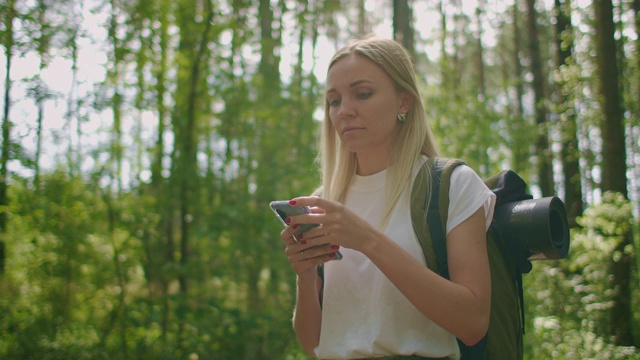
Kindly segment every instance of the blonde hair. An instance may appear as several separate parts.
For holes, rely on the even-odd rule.
[[[414,66],[410,56],[404,47],[394,40],[377,37],[370,37],[357,40],[338,50],[331,60],[327,72],[339,60],[351,54],[361,55],[379,65],[391,78],[400,92],[406,91],[413,97],[412,105],[406,115],[406,121],[399,125],[398,135],[391,153],[388,178],[386,189],[386,201],[387,205],[380,224],[381,229],[387,225],[393,209],[397,203],[403,191],[411,182],[412,168],[421,155],[432,157],[438,155],[433,135],[427,120],[421,97],[418,90]],[[329,104],[325,98],[324,105],[324,119],[319,148],[322,177],[322,193],[325,198],[343,203],[346,198],[349,187],[354,178],[358,165],[356,155],[345,148],[329,118]]]

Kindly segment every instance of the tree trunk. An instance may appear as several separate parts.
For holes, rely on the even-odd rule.
[[[483,99],[486,93],[485,72],[485,67],[483,55],[484,55],[484,50],[482,40],[483,35],[482,20],[483,15],[485,0],[479,0],[476,10],[477,34],[476,38],[477,44],[476,65],[476,69],[478,78],[477,82],[477,87],[478,95],[481,95]]]
[[[16,15],[15,8],[15,0],[8,0],[7,9],[5,16],[5,31],[4,38],[5,56],[6,56],[4,105],[2,125],[2,142],[0,162],[0,274],[3,274],[5,270],[5,244],[4,239],[7,229],[9,199],[8,198],[9,174],[7,166],[11,156],[11,124],[9,116],[11,100],[10,95],[12,83],[10,75],[11,75],[13,55],[14,38],[13,29],[13,21]]]
[[[408,0],[393,0],[393,35],[394,39],[402,44],[413,58],[415,57],[413,20],[412,22],[413,14],[411,7]]]
[[[636,71],[640,72],[640,0],[633,0],[632,5],[634,14],[636,35],[635,50],[636,48]],[[636,90],[635,92],[636,96],[635,101],[637,109],[636,117],[640,118],[640,81],[636,81]],[[640,74],[636,74],[636,76],[640,77]]]
[[[123,268],[120,259],[120,254],[118,246],[115,239],[116,237],[117,226],[116,222],[117,216],[114,206],[111,191],[109,191],[103,194],[104,202],[107,208],[108,220],[108,235],[113,252],[112,258],[116,276],[116,280],[119,288],[118,299],[119,302],[113,310],[116,317],[120,318],[118,335],[122,354],[125,359],[128,358],[127,333],[128,313],[126,300],[127,296],[127,286]],[[107,338],[106,333],[104,338]]]
[[[357,29],[358,35],[364,35],[368,33],[367,28],[367,17],[368,15],[365,6],[365,0],[358,0],[358,27]],[[306,3],[305,1],[305,8],[308,4],[307,1]]]
[[[524,117],[524,74],[521,58],[521,34],[519,22],[519,17],[518,0],[515,0],[513,7],[513,44],[514,48],[513,55],[514,73],[516,96],[516,102],[514,120],[514,127],[512,134],[514,153],[512,164],[513,169],[519,173],[525,173],[525,164],[529,163],[530,150],[528,146],[529,142],[525,140],[526,132],[524,128],[526,125]]]
[[[77,101],[78,71],[78,46],[77,41],[79,29],[73,28],[69,43],[71,58],[71,86],[66,100],[67,108],[65,115],[65,120],[69,130],[69,142],[67,150],[67,160],[70,178],[80,173],[81,155],[81,124],[77,108]],[[77,149],[74,149],[74,127],[76,132],[75,132]],[[75,119],[75,127],[74,124],[74,117]]]
[[[137,87],[136,91],[135,108],[137,113],[138,119],[134,127],[135,136],[133,140],[135,146],[136,160],[131,164],[131,168],[135,176],[137,183],[132,186],[140,187],[143,180],[141,177],[142,172],[144,168],[143,161],[145,146],[143,142],[142,126],[143,122],[142,116],[146,108],[145,97],[147,85],[145,79],[145,70],[148,60],[147,50],[151,45],[147,38],[139,35],[139,38],[142,43],[136,57],[137,62],[136,67]]]
[[[111,149],[111,159],[113,175],[116,185],[118,194],[123,190],[122,177],[122,162],[123,156],[122,133],[122,108],[123,96],[120,92],[119,86],[120,78],[119,70],[122,57],[122,50],[120,41],[117,35],[118,31],[118,9],[117,0],[110,0],[111,14],[108,31],[108,37],[113,45],[111,63],[112,69],[109,73],[108,76],[114,91],[111,104],[113,115],[113,127]]]
[[[615,28],[613,16],[613,5],[611,0],[595,0],[597,57],[600,96],[604,118],[601,123],[602,143],[602,161],[601,165],[602,181],[601,187],[603,192],[608,191],[620,192],[627,199],[626,159],[623,110],[619,82],[619,75],[616,51]],[[633,318],[633,312],[631,306],[631,293],[630,282],[632,277],[631,256],[623,250],[632,243],[632,237],[630,233],[623,238],[616,251],[623,255],[618,259],[611,259],[611,265],[612,285],[615,290],[614,303],[611,309],[610,326],[610,331],[616,345],[634,345],[634,338],[632,330]]]
[[[186,116],[186,124],[182,130],[181,153],[181,161],[184,171],[180,178],[180,210],[181,232],[180,247],[181,257],[180,262],[182,270],[179,277],[180,291],[185,297],[188,293],[188,277],[185,271],[189,261],[192,211],[191,190],[192,183],[191,179],[196,177],[197,163],[197,145],[198,141],[197,134],[196,108],[199,101],[201,74],[204,66],[207,62],[207,54],[210,34],[214,13],[211,1],[205,1],[206,17],[203,21],[203,27],[191,69],[189,92]]]
[[[171,10],[171,4],[170,0],[157,1],[157,20],[159,24],[156,35],[158,51],[155,59],[156,67],[154,73],[156,80],[154,91],[158,122],[156,137],[151,155],[151,191],[156,200],[155,205],[156,212],[159,216],[157,236],[145,236],[143,240],[147,261],[145,268],[145,274],[148,280],[150,300],[154,302],[154,295],[158,294],[161,298],[162,305],[161,326],[161,342],[166,342],[169,327],[171,304],[168,290],[171,279],[163,274],[162,267],[167,264],[172,264],[175,260],[174,256],[175,252],[173,221],[173,194],[163,172],[164,168],[163,164],[165,152],[165,144],[166,122],[170,117],[165,100],[167,93],[168,56],[169,48],[169,30],[170,25],[169,14]]]
[[[615,32],[613,17],[613,5],[611,0],[597,0],[596,5],[597,37],[598,53],[597,57],[599,80],[599,87],[604,118],[601,124],[603,141],[602,186],[602,191],[617,191],[627,197],[626,160],[622,103],[619,82],[619,72],[617,64]]]
[[[34,162],[34,187],[37,195],[39,193],[40,185],[40,160],[42,153],[42,134],[44,115],[45,117],[44,103],[48,96],[48,90],[45,83],[41,78],[43,72],[47,65],[47,61],[49,45],[49,41],[51,34],[50,27],[47,22],[47,6],[46,2],[42,0],[38,0],[37,13],[37,23],[39,28],[39,32],[37,40],[37,50],[39,57],[39,72],[35,80],[36,82],[34,90],[34,99],[36,103],[37,113],[36,124],[37,122],[36,137],[36,146]]]
[[[44,101],[45,93],[44,83],[38,76],[35,93],[37,113],[36,122],[36,146],[34,158],[34,188],[37,195],[40,191],[40,162],[42,151],[42,134],[44,114]],[[40,69],[41,73],[43,68],[41,64]]]
[[[440,38],[441,58],[440,68],[441,74],[441,84],[449,91],[448,85],[450,82],[449,61],[449,57],[447,52],[447,48],[448,24],[444,4],[444,0],[439,1],[440,24],[441,32]]]
[[[166,86],[168,67],[168,56],[169,36],[168,31],[170,24],[168,17],[168,5],[166,1],[161,1],[158,5],[160,9],[158,36],[159,41],[158,46],[160,52],[157,64],[155,91],[158,123],[157,130],[157,135],[152,155],[151,174],[151,182],[154,188],[158,188],[162,182],[163,177],[162,172],[163,168],[164,148],[165,122],[168,118],[168,114],[167,107],[164,100],[167,93],[167,86]]]
[[[636,87],[631,89],[632,93],[635,91],[635,98],[631,97],[631,103],[636,105],[633,110],[635,122],[629,124],[630,130],[629,135],[632,140],[640,138],[640,109],[640,0],[633,0],[632,5],[635,21],[634,21],[636,33],[635,49],[636,79],[635,83]],[[630,165],[633,170],[636,186],[635,193],[637,194],[635,207],[636,211],[640,211],[640,143],[634,142],[631,146],[632,161]]]
[[[584,205],[583,204],[579,160],[580,155],[578,145],[576,115],[576,110],[574,104],[565,93],[564,89],[565,83],[557,83],[557,107],[559,111],[560,125],[562,140],[562,147],[561,151],[563,168],[565,196],[564,200],[567,208],[567,216],[571,227],[576,226],[576,218],[582,215]],[[558,68],[569,65],[569,61],[572,55],[573,47],[573,36],[572,32],[570,0],[555,0],[556,24],[556,32],[555,36],[557,52],[556,57],[556,63]]]
[[[260,133],[260,137],[251,142],[255,150],[254,158],[258,165],[257,170],[249,170],[248,177],[255,177],[258,189],[250,201],[257,203],[263,202],[262,197],[266,197],[268,192],[265,188],[272,186],[271,181],[267,179],[263,167],[267,167],[269,162],[268,157],[273,156],[264,144],[270,136],[274,136],[274,128],[270,121],[270,109],[265,108],[263,104],[272,104],[278,102],[277,98],[281,91],[281,85],[279,75],[279,65],[280,59],[278,55],[281,32],[273,26],[281,19],[275,19],[274,14],[278,11],[271,6],[270,0],[260,0],[259,12],[260,30],[260,41],[261,47],[260,52],[259,75],[263,80],[259,95],[260,108],[263,115],[257,120],[256,129]],[[258,290],[258,276],[263,266],[262,256],[254,254],[254,260],[247,265],[248,277],[248,308],[251,313],[260,313],[263,305]],[[252,347],[247,350],[255,354],[261,351],[258,347]],[[252,233],[257,234],[256,229],[252,229]]]
[[[454,2],[454,6],[453,25],[451,34],[453,46],[453,52],[449,58],[452,64],[452,68],[450,73],[452,82],[451,83],[452,98],[456,104],[460,104],[462,97],[461,90],[461,82],[463,70],[461,65],[462,61],[462,49],[467,45],[461,43],[467,30],[462,20],[463,18],[462,11],[460,3]]]
[[[536,9],[536,0],[527,0],[528,29],[529,35],[529,54],[531,61],[531,69],[533,76],[533,85],[535,113],[535,122],[537,126],[536,144],[537,164],[537,170],[538,180],[542,196],[551,196],[554,194],[550,152],[548,136],[548,124],[547,117],[548,113],[545,103],[543,66],[540,51],[537,21],[538,15]]]

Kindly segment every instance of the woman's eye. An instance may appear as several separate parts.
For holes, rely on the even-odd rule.
[[[361,92],[363,93],[358,93],[358,98],[362,99],[366,99],[372,96],[373,94],[373,92]]]
[[[339,105],[340,104],[340,100],[338,99],[329,99],[328,102],[331,107],[334,107]]]

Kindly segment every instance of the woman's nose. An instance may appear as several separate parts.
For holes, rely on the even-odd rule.
[[[340,107],[337,115],[343,118],[353,117],[355,114],[355,110],[348,100],[343,99],[340,104]]]

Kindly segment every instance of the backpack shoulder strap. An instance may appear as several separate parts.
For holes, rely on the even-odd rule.
[[[411,213],[413,226],[423,251],[428,267],[445,278],[449,279],[448,263],[446,243],[446,227],[448,216],[450,181],[451,174],[456,167],[465,163],[461,160],[453,159],[436,158],[430,159],[423,165],[414,182],[411,200]],[[461,340],[457,339],[463,359],[474,360],[484,359],[484,355],[488,337],[486,335],[479,343],[471,347],[464,344]]]
[[[417,175],[412,188],[411,199],[411,213],[413,227],[426,259],[427,266],[435,272],[448,279],[449,277],[446,247],[446,227],[448,216],[450,177],[453,170],[464,162],[458,159],[436,158],[429,158],[423,165]]]

